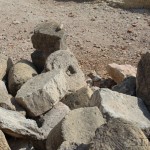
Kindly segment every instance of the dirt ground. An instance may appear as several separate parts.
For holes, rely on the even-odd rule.
[[[53,20],[64,25],[64,27],[67,33],[67,44],[70,50],[73,51],[77,58],[84,71],[87,72],[91,70],[95,70],[98,74],[102,76],[106,76],[105,66],[109,63],[114,62],[120,64],[130,64],[136,66],[141,54],[147,52],[145,51],[150,51],[150,10],[138,9],[129,10],[125,10],[118,8],[114,8],[109,6],[104,2],[96,2],[98,1],[87,2],[76,0],[72,1],[66,0],[9,0],[0,0],[0,45],[2,53],[3,53],[13,58],[14,62],[20,60],[21,58],[30,59],[30,55],[34,50],[32,47],[31,41],[30,39],[33,32],[34,28],[37,24],[46,20]]]

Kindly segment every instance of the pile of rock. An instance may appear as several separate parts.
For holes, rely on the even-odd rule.
[[[0,57],[1,62],[0,75],[0,87],[1,91],[0,96],[0,150],[19,150],[23,149],[30,150],[92,150],[104,149],[106,150],[113,149],[127,149],[148,150],[149,142],[146,136],[149,135],[150,122],[149,103],[149,84],[148,75],[150,55],[149,53],[145,54],[139,63],[138,69],[128,65],[122,66],[115,64],[107,65],[108,72],[112,78],[111,80],[106,80],[93,74],[88,74],[91,79],[90,86],[86,83],[85,77],[73,53],[66,48],[65,39],[64,29],[56,23],[49,22],[38,25],[32,37],[33,46],[36,50],[31,54],[32,62],[26,60],[22,60],[13,65],[11,59],[1,54]],[[98,86],[96,91],[92,89],[94,86]],[[137,79],[135,76],[137,70]]]

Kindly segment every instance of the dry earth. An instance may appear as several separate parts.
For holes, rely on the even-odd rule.
[[[12,57],[15,62],[21,58],[25,58],[30,59],[30,53],[34,51],[31,42],[30,38],[32,34],[34,27],[39,23],[51,19],[58,22],[63,24],[68,36],[67,37],[67,44],[70,50],[74,52],[78,59],[84,71],[95,70],[101,75],[106,76],[105,66],[109,63],[115,62],[119,64],[123,64],[127,63],[136,66],[141,54],[147,52],[145,51],[150,51],[150,10],[139,9],[133,10],[125,10],[118,8],[113,8],[109,6],[104,2],[99,2],[95,1],[89,2],[85,2],[77,0],[71,1],[67,0],[63,1],[59,0],[6,0],[0,0],[0,47],[2,47],[1,51],[5,54]]]

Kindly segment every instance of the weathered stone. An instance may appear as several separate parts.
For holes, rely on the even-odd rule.
[[[0,131],[0,150],[11,150],[9,146],[5,137],[5,136],[1,130]]]
[[[89,150],[128,150],[149,150],[149,141],[141,130],[129,122],[126,121],[119,118],[115,119],[113,119],[108,122],[108,123],[103,125],[96,130],[95,136],[92,141]]]
[[[35,68],[32,63],[27,60],[21,60],[12,67],[9,72],[8,81],[9,92],[14,96],[15,96],[17,92],[25,82],[34,76],[38,74],[37,73],[35,69]]]
[[[9,95],[4,82],[0,80],[0,92],[1,90],[0,95],[0,107],[2,107],[6,109],[15,110],[15,108],[12,103],[11,98],[12,100],[12,96],[10,95]]]
[[[59,50],[50,55],[47,59],[45,67],[45,71],[59,70],[61,69],[65,71],[68,75],[69,76],[66,76],[70,90],[71,91],[77,90],[81,88],[85,85],[86,85],[85,78],[84,74],[83,74],[82,70],[81,70],[77,60],[73,54],[68,50]]]
[[[89,150],[89,146],[85,144],[71,143],[67,141],[63,142],[58,150]]]
[[[97,107],[88,107],[86,108],[81,108],[73,110],[63,119],[63,121],[58,124],[49,134],[48,138],[46,142],[46,146],[47,150],[52,150],[56,149],[61,145],[63,141],[66,141],[76,143],[82,144],[81,143],[87,144],[90,142],[91,138],[93,138],[95,130],[100,126],[105,123],[105,120],[100,112]]]
[[[145,105],[142,100],[136,97],[127,95],[106,89],[100,89],[102,90],[97,90],[93,95],[90,102],[90,106],[98,106],[101,111],[103,114],[104,115],[109,118],[120,118],[124,119],[133,123],[137,126],[143,129],[150,127],[150,114],[147,109]]]
[[[49,55],[55,51],[60,50],[65,50],[67,49],[66,42],[66,35],[64,33],[64,29],[60,29],[60,25],[54,22],[45,22],[41,24],[40,24],[35,28],[34,33],[31,39],[32,39],[33,47],[37,50],[39,50],[42,55],[41,56],[36,53],[34,53],[31,55],[32,59],[33,62],[40,71],[42,71],[44,67],[45,63],[46,60]],[[37,58],[39,59],[37,62]]]
[[[62,71],[51,71],[53,72],[49,72],[41,74],[27,81],[21,88],[18,92],[16,96],[16,99],[19,104],[24,108],[26,109],[28,115],[32,117],[35,117],[40,115],[51,109],[54,105],[64,97],[68,92],[68,87],[65,75]]]
[[[9,145],[11,149],[12,150],[34,150],[34,149],[31,142],[26,139],[11,138],[9,139],[8,140]]]
[[[136,71],[138,70],[134,67],[130,65],[120,65],[113,63],[111,64],[110,64],[106,67],[107,71],[112,78],[116,83],[120,83],[127,77],[131,76],[135,77],[136,75]]]
[[[113,91],[118,91],[116,92],[122,93],[133,96],[136,96],[136,78],[134,77],[127,77],[126,79],[121,82],[121,83],[117,85],[112,88]]]
[[[60,102],[58,102],[55,106],[42,117],[43,121],[43,124],[41,128],[43,133],[44,133],[45,139],[47,139],[47,137],[51,130],[60,122],[61,122],[64,117],[69,113],[70,109],[64,104]]]
[[[70,107],[68,108],[72,109],[70,110],[83,107],[87,107],[89,106],[89,102],[92,94],[93,94],[93,91],[87,86],[84,87],[74,92],[69,94],[70,95],[66,95],[62,100],[62,102],[68,106]]]
[[[146,52],[148,53],[144,54],[138,64],[137,73],[136,88],[137,96],[141,98],[142,98],[142,99],[145,103],[149,111],[150,111],[150,75],[149,77],[150,73],[150,53]]]
[[[144,8],[149,9],[150,7],[150,1],[148,0],[131,0],[133,1],[129,0],[107,0],[108,3],[112,6],[119,6],[123,8],[129,9],[130,8]]]
[[[6,56],[4,54],[0,53],[0,80],[2,80],[5,76],[8,71],[12,65],[12,60]]]
[[[44,138],[41,131],[37,126],[36,122],[32,120],[28,119],[27,120],[24,116],[17,112],[16,111],[8,110],[5,109],[0,107],[0,129],[4,132],[14,137],[23,138],[28,138],[39,139],[39,140]]]

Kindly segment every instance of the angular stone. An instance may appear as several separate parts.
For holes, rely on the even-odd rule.
[[[30,61],[26,60],[21,60],[12,67],[9,72],[8,81],[9,92],[14,96],[15,96],[17,92],[26,81],[30,79],[36,75],[37,75],[37,74],[36,70],[34,66]]]
[[[127,95],[106,89],[100,89],[102,90],[97,90],[93,95],[90,102],[91,102],[90,106],[98,106],[101,111],[103,114],[104,115],[109,118],[120,118],[124,119],[133,123],[137,126],[143,129],[150,127],[150,114],[147,109],[145,105],[142,100],[136,97]]]
[[[116,85],[113,87],[112,88],[113,91],[117,91],[117,92],[129,95],[134,96],[136,96],[136,78],[134,77],[127,77],[127,78],[120,83],[121,84]]]
[[[68,106],[70,107],[68,108],[72,109],[70,110],[79,108],[83,107],[87,107],[89,106],[89,102],[92,94],[93,94],[93,91],[87,86],[84,87],[72,93],[69,93],[71,94],[65,96],[62,100],[62,102]]]
[[[110,64],[106,67],[107,71],[112,78],[116,83],[120,83],[127,77],[131,76],[135,77],[136,75],[137,69],[134,67],[130,65],[120,65],[113,63],[111,64]]]
[[[80,143],[88,144],[93,137],[95,133],[96,128],[100,127],[101,125],[105,123],[105,120],[100,112],[97,107],[88,107],[86,108],[81,108],[73,110],[62,120],[62,122],[57,125],[49,134],[48,138],[46,142],[46,146],[47,150],[52,150],[56,149],[61,145],[63,141],[66,141],[76,143],[82,144]]]
[[[68,85],[65,76],[64,72],[60,71],[51,71],[53,72],[49,72],[41,74],[27,81],[21,88],[18,92],[16,96],[16,99],[19,104],[24,108],[26,109],[28,115],[32,117],[35,117],[40,115],[51,109],[54,105],[64,97],[68,92]]]
[[[0,80],[0,92],[1,90],[0,95],[0,107],[2,107],[6,109],[13,110],[15,110],[15,108],[12,103],[11,98],[12,100],[12,96],[10,95],[9,95],[4,82]]]
[[[60,70],[60,69],[64,71],[69,76],[66,76],[70,90],[71,91],[77,90],[81,88],[85,85],[86,85],[85,78],[84,74],[83,74],[82,70],[81,70],[77,60],[73,54],[68,50],[60,50],[55,52],[48,57],[46,63],[44,72],[45,71]]]
[[[0,80],[2,80],[5,76],[8,71],[12,65],[12,60],[6,56],[4,54],[0,53]]]
[[[0,131],[0,150],[11,150],[9,146],[5,137],[5,136],[1,130]]]
[[[144,102],[149,110],[150,112],[150,75],[149,77],[150,73],[150,53],[148,52],[145,54],[144,54],[138,64],[137,73],[136,88],[137,96],[141,98]]]
[[[61,122],[64,117],[68,114],[70,110],[69,107],[64,104],[60,102],[58,102],[55,106],[42,117],[43,120],[43,124],[41,128],[43,133],[44,133],[45,139],[47,139],[47,137],[50,132],[57,124]]]
[[[44,67],[45,63],[46,60],[49,55],[55,51],[60,50],[60,49],[65,50],[67,49],[66,42],[66,35],[64,33],[64,29],[61,29],[59,24],[56,23],[56,22],[48,21],[50,22],[45,22],[40,24],[35,28],[34,33],[31,39],[33,44],[33,47],[37,50],[38,50],[37,52],[32,54],[31,57],[33,62],[39,70],[40,71],[42,71]],[[39,58],[39,56],[40,55],[36,54],[40,52],[42,54]],[[37,60],[38,57],[38,62]]]
[[[149,141],[141,130],[129,122],[126,121],[119,118],[115,119],[113,119],[108,122],[108,123],[103,125],[96,130],[95,136],[91,142],[89,150],[128,150],[149,150]]]
[[[28,138],[39,139],[39,140],[44,138],[41,131],[37,126],[36,122],[32,120],[28,119],[27,120],[24,116],[17,112],[16,111],[8,110],[5,109],[0,107],[0,129],[4,132],[14,137],[21,138]]]

